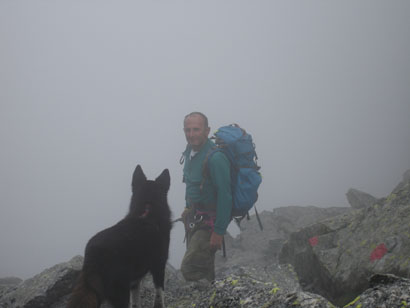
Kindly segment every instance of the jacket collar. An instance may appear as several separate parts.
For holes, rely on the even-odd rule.
[[[214,145],[211,139],[208,138],[206,142],[205,142],[197,153],[197,154],[201,153],[205,151],[209,151],[207,150]],[[183,153],[185,157],[188,157],[190,155],[192,148],[188,143],[185,150]]]

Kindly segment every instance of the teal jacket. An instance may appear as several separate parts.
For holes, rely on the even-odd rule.
[[[183,153],[185,161],[183,172],[183,178],[186,185],[186,192],[185,196],[186,202],[186,207],[190,207],[194,204],[202,204],[208,209],[216,210],[216,218],[214,226],[214,230],[217,234],[224,235],[231,219],[232,203],[230,168],[230,163],[227,157],[221,152],[217,152],[213,154],[207,163],[209,172],[207,176],[203,177],[203,164],[206,157],[209,152],[215,145],[209,138],[196,155],[190,159],[191,147],[187,146],[187,150]]]

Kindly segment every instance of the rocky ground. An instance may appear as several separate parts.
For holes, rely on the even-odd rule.
[[[166,272],[166,307],[338,307],[410,307],[410,170],[404,174],[403,181],[385,198],[377,199],[365,193],[352,189],[346,193],[352,208],[285,207],[263,212],[260,215],[264,230],[260,230],[255,216],[242,222],[240,234],[234,238],[226,235],[227,259],[218,254],[216,260],[217,279],[213,282],[185,283],[180,272],[169,265]],[[67,262],[56,265],[25,281],[15,278],[0,279],[0,308],[15,308],[63,308],[82,265],[82,257],[78,256]],[[151,277],[145,277],[142,290],[144,308],[152,306],[154,294]],[[110,304],[104,304],[103,308],[109,308]]]
[[[388,197],[378,200],[372,205],[368,204],[341,215],[329,218],[300,229],[300,230],[291,234],[289,239],[280,251],[279,261],[292,264],[304,289],[322,295],[338,305],[343,305],[350,301],[370,287],[369,278],[372,274],[388,273],[407,278],[410,277],[410,172],[406,172],[403,180]]]

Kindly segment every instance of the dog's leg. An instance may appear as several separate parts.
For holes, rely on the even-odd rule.
[[[155,297],[154,306],[152,307],[157,308],[165,308],[164,295],[163,289],[161,287],[157,287],[156,289],[156,293]]]
[[[130,301],[130,308],[141,308],[141,298],[140,294],[141,286],[141,279],[138,279],[138,280],[132,283]]]
[[[106,299],[111,303],[112,307],[119,308],[129,308],[130,294],[129,286],[122,286],[119,288],[114,288],[113,293],[112,292],[110,296]]]
[[[154,304],[154,308],[165,308],[164,299],[164,284],[165,274],[166,260],[158,260],[157,266],[152,270],[151,271],[156,292]]]

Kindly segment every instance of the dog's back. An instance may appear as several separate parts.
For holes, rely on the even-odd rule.
[[[72,293],[68,308],[83,308],[99,307],[103,300],[108,300],[116,308],[128,308],[130,287],[131,283],[139,280],[148,272],[152,273],[156,290],[164,290],[164,281],[165,267],[168,257],[171,225],[170,218],[171,214],[167,201],[167,193],[169,189],[170,181],[168,170],[164,170],[160,176],[154,181],[148,181],[138,165],[134,172],[132,184],[132,197],[129,212],[126,217],[115,225],[98,233],[88,241],[85,251],[83,269],[78,282]]]

